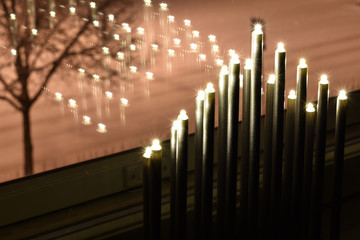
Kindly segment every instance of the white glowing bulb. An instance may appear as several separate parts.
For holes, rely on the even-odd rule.
[[[179,115],[178,118],[180,120],[187,120],[188,118],[188,117],[185,110],[181,110]]]
[[[157,44],[151,44],[151,47],[153,51],[158,51],[158,47],[159,48]]]
[[[194,43],[191,43],[190,45],[190,49],[194,52],[196,52],[198,48],[198,44]]]
[[[100,133],[106,133],[107,132],[106,125],[102,124],[103,123],[98,123],[98,126],[97,131]]]
[[[235,50],[233,49],[229,49],[228,51],[228,55],[231,57],[235,54],[236,54]]]
[[[85,70],[83,68],[79,68],[78,70],[81,74],[85,74]]]
[[[245,60],[245,64],[244,68],[248,70],[250,69],[251,71],[252,67],[252,59],[249,58]]]
[[[114,22],[114,15],[113,14],[109,14],[108,17],[108,21],[113,22]]]
[[[222,66],[223,64],[223,60],[219,58],[215,60],[216,65],[218,66]]]
[[[173,23],[175,21],[175,17],[171,15],[167,15],[169,16],[167,17],[169,22]]]
[[[223,65],[220,72],[220,75],[228,75],[229,74],[228,67],[225,65]]]
[[[160,146],[160,141],[158,139],[154,139],[151,147],[151,150],[156,151],[158,151],[162,149],[161,144]]]
[[[58,101],[62,101],[63,99],[63,97],[61,93],[59,92],[55,92],[55,100]]]
[[[95,27],[99,27],[99,21],[98,20],[94,20],[93,23],[93,24]]]
[[[184,25],[188,27],[189,26],[191,25],[191,21],[189,19],[185,19],[184,21]]]
[[[347,99],[347,95],[345,90],[342,90],[339,92],[338,99],[342,100],[346,100]]]
[[[329,83],[327,78],[327,74],[326,76],[325,74],[321,76],[320,84],[328,84]]]
[[[136,45],[135,44],[131,44],[130,46],[130,50],[133,51],[137,50],[136,49]]]
[[[290,99],[296,99],[296,94],[295,90],[290,90],[288,97]]]
[[[106,99],[108,99],[109,100],[113,98],[113,93],[109,91],[106,91],[105,93]]]
[[[306,68],[307,67],[306,60],[303,58],[302,57],[299,61],[299,63],[298,67],[302,68]]]
[[[212,49],[214,52],[218,52],[219,50],[219,46],[215,44],[213,46],[212,44]]]
[[[99,82],[100,80],[100,79],[99,75],[95,74],[93,74],[93,79],[95,82]]]
[[[168,49],[168,54],[170,57],[174,57],[175,55],[175,51],[172,49]]]
[[[174,37],[173,42],[176,47],[179,47],[181,43],[181,40],[179,38],[175,38]]]
[[[278,43],[277,52],[285,52],[284,44],[281,42]]]
[[[162,3],[158,4],[160,5],[160,10],[164,10],[162,11],[168,10],[168,6],[167,3]]]
[[[33,29],[31,30],[32,34],[32,35],[36,36],[38,34],[38,30],[37,29]]]
[[[151,156],[151,152],[152,153],[151,147],[147,147],[146,146],[145,151],[143,155],[144,158],[148,158],[148,160]],[[151,4],[151,1],[150,2]]]
[[[216,36],[214,35],[209,35],[208,37],[210,42],[213,43],[216,41]]]
[[[257,33],[262,33],[262,25],[260,24],[256,24],[254,27],[254,31]]]
[[[151,0],[144,0],[145,7],[146,6],[151,6],[151,2],[152,4]]]
[[[102,49],[103,53],[103,54],[107,55],[110,54],[109,48],[104,46]]]
[[[74,7],[70,7],[69,10],[71,14],[75,14],[76,12],[76,8]]]
[[[206,61],[206,55],[204,54],[199,54],[199,57],[201,61]]]
[[[266,82],[270,84],[275,84],[275,77],[276,79],[275,74],[271,74],[269,77],[268,81]]]
[[[125,23],[121,23],[121,24],[124,29],[129,27],[129,24],[124,22]]]
[[[140,35],[144,35],[144,31],[145,33],[144,28],[140,27],[139,27],[137,29],[137,33]]]
[[[194,38],[199,38],[199,31],[195,30],[194,31],[193,29],[192,34]]]
[[[177,130],[178,128],[178,123],[179,125],[178,120],[174,120],[173,123],[172,127],[170,128],[173,130]]]
[[[124,28],[127,33],[131,33],[131,27],[124,27]]]
[[[117,52],[117,56],[118,60],[124,60],[125,56],[123,52]]]
[[[94,8],[92,9],[96,8],[96,3],[94,2],[90,2],[90,8]]]
[[[205,98],[205,91],[201,90],[199,90],[198,93],[197,98],[199,101],[203,101]]]
[[[311,103],[307,103],[306,107],[306,111],[309,112],[315,112],[315,109],[313,104]]]
[[[135,66],[131,66],[129,67],[131,72],[134,73],[138,72],[137,71],[137,67]]]
[[[153,73],[151,72],[146,72],[145,75],[146,75],[146,79],[151,80],[153,79]]]
[[[120,101],[122,106],[128,106],[129,102],[128,104],[128,99],[124,98],[121,98]]]
[[[12,20],[16,20],[16,15],[13,13],[10,14],[10,19]]]
[[[50,17],[55,18],[56,16],[56,12],[54,11],[50,11]]]
[[[91,123],[91,118],[89,116],[85,115],[83,117],[82,123],[85,125],[90,125]]]
[[[231,63],[234,64],[239,64],[240,63],[239,56],[237,54],[233,54],[230,60]]]
[[[119,40],[120,38],[119,34],[114,34],[113,36],[115,40]]]
[[[17,50],[15,49],[11,49],[11,54],[15,56],[17,55]]]
[[[76,100],[72,99],[69,99],[68,102],[68,106],[71,108],[76,108],[77,107],[77,103]]]
[[[207,83],[207,86],[205,90],[207,93],[211,93],[215,92],[215,91],[214,87],[212,83]]]

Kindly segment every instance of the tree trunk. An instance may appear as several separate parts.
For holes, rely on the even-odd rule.
[[[24,155],[25,165],[24,171],[25,169],[25,175],[29,175],[33,173],[33,164],[32,145],[31,135],[30,122],[30,108],[29,108],[22,111],[23,117],[23,130],[24,150]]]

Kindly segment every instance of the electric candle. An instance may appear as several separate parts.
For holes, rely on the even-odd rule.
[[[68,102],[68,106],[71,108],[76,108],[78,106],[76,100],[72,99],[69,99]]]
[[[84,114],[82,123],[85,125],[91,125],[91,118],[89,116],[85,115]]]
[[[61,93],[57,92],[55,94],[55,100],[58,101],[62,101],[63,99],[63,95]]]
[[[98,126],[97,131],[100,133],[106,133],[107,132],[106,125],[102,124],[103,123],[98,123]]]
[[[145,239],[149,239],[150,233],[149,225],[150,219],[150,180],[149,182],[150,174],[150,163],[151,151],[152,153],[151,147],[147,147],[144,154],[143,155],[143,224],[144,232],[143,230],[144,238]]]
[[[216,36],[214,35],[210,35],[208,36],[210,43],[215,43],[216,41]]]

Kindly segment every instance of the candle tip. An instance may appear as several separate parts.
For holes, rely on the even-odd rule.
[[[168,10],[168,8],[166,7],[168,7],[167,3],[160,3],[159,6],[160,6],[160,10]]]
[[[246,59],[245,63],[245,67],[244,68],[249,70],[252,69],[252,61],[249,57],[248,59]]]
[[[158,139],[154,139],[151,147],[151,150],[156,151],[158,151],[162,149],[161,144],[160,146],[160,141]]]
[[[211,34],[211,35],[208,36],[210,42],[212,42],[212,43],[216,41],[216,36]]]
[[[315,112],[314,104],[312,103],[308,103],[306,106],[306,111],[309,112]]]
[[[321,76],[320,83],[321,84],[328,84],[329,83],[327,77],[328,76],[324,74]]]
[[[174,120],[173,123],[173,124],[171,128],[172,130],[176,131],[178,128],[178,120]]]
[[[191,24],[191,20],[187,19],[184,20],[184,25],[186,26],[190,26]]]
[[[240,63],[239,56],[238,55],[234,53],[231,57],[231,61],[230,59],[231,64],[239,64]]]
[[[220,72],[220,75],[228,75],[229,74],[228,67],[225,65],[223,65]]]
[[[144,158],[150,158],[151,156],[151,151],[152,153],[151,147],[146,147],[145,149],[145,153],[143,155]]]
[[[269,84],[275,84],[275,77],[276,79],[275,74],[271,74],[269,77],[268,81],[266,82]]]
[[[208,84],[207,82],[207,86],[205,90],[207,93],[211,93],[215,92],[215,90],[213,85],[210,81]]]
[[[347,99],[347,95],[345,90],[342,90],[339,92],[338,99],[342,100],[346,100]]]
[[[205,98],[205,92],[202,90],[200,90],[198,91],[197,100],[203,101]]]
[[[107,132],[106,125],[101,123],[98,123],[98,126],[97,131],[101,133],[106,133]]]
[[[280,42],[278,43],[277,52],[285,52],[284,43]]]
[[[258,33],[262,33],[262,25],[260,24],[255,24],[254,29],[254,31]]]
[[[290,99],[296,99],[296,94],[295,90],[290,90],[288,97]]]
[[[307,67],[306,60],[303,58],[302,57],[299,61],[299,67],[302,68],[306,68]]]
[[[181,110],[179,116],[177,117],[181,120],[187,120],[188,118],[188,117],[185,110]]]

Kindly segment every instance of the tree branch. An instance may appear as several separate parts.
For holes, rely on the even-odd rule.
[[[22,111],[22,107],[17,106],[17,104],[15,102],[8,98],[4,96],[0,96],[0,100],[6,101],[7,102],[15,108],[16,110],[21,111]]]
[[[10,93],[12,96],[13,97],[17,100],[19,100],[19,96],[14,93],[12,88],[10,88],[10,87],[3,78],[0,72],[0,81],[4,86],[6,91]]]

